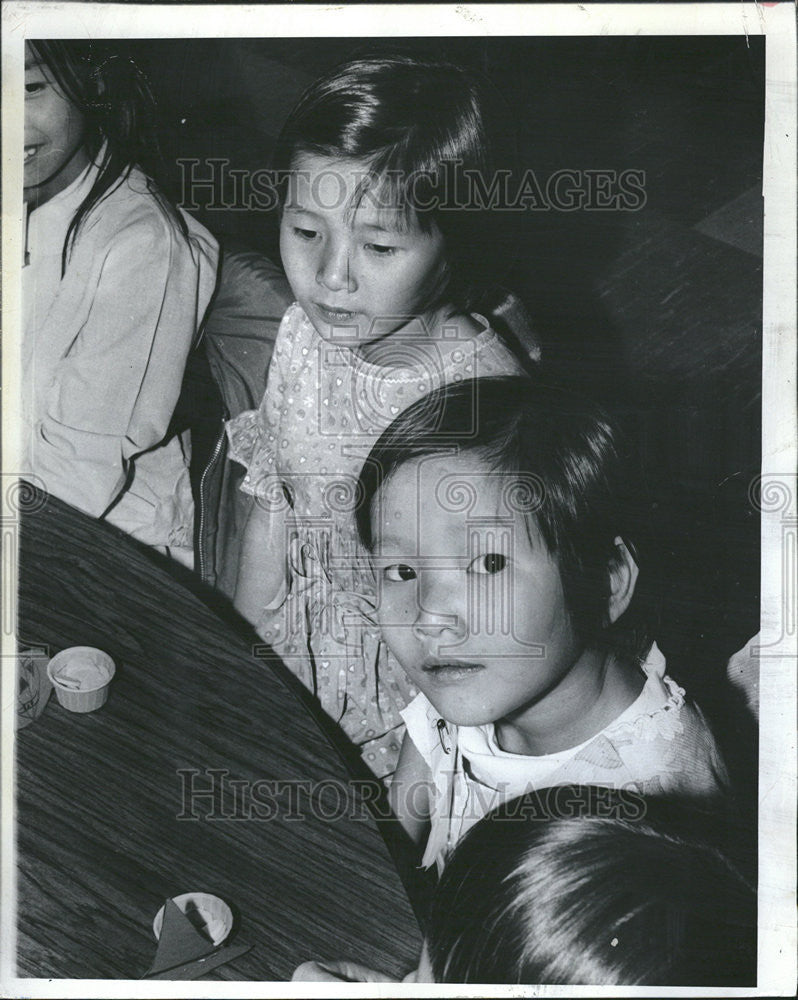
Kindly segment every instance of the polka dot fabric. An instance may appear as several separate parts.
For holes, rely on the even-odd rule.
[[[299,305],[294,303],[285,314],[276,341],[264,398],[258,410],[245,412],[227,423],[232,457],[248,470],[241,489],[255,496],[265,509],[287,515],[288,579],[280,604],[265,609],[257,625],[260,636],[270,644],[359,748],[367,765],[381,778],[394,771],[405,725],[399,713],[417,693],[380,639],[373,617],[376,596],[374,579],[357,535],[354,516],[357,478],[363,462],[379,435],[402,410],[439,385],[475,377],[519,372],[519,363],[482,317],[474,317],[483,329],[475,338],[459,338],[455,327],[435,342],[411,325],[400,331],[404,344],[392,343],[392,367],[365,362],[347,345],[322,340]]]

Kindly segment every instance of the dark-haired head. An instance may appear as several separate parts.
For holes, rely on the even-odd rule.
[[[643,660],[651,644],[636,601],[614,622],[608,613],[613,573],[621,553],[635,555],[631,498],[637,485],[630,478],[617,429],[606,414],[590,400],[546,383],[538,375],[479,378],[446,386],[426,396],[401,413],[378,439],[360,473],[357,526],[364,546],[372,551],[381,489],[403,464],[429,456],[454,452],[473,456],[475,462],[510,480],[509,494],[522,512],[530,532],[537,532],[559,568],[565,603],[575,633],[583,645],[608,650],[629,661]]]
[[[63,250],[63,262],[65,267],[73,243],[85,218],[119,180],[127,175],[135,165],[147,172],[155,172],[160,158],[155,129],[154,100],[146,79],[132,60],[123,55],[112,43],[68,40],[39,40],[27,42],[33,66],[38,67],[48,85],[54,86],[71,106],[82,125],[82,153],[99,168],[93,185],[71,220]],[[184,225],[159,195],[159,201],[184,232]],[[34,206],[38,200],[35,187],[27,193]]]
[[[405,56],[387,56],[352,60],[336,68],[310,86],[291,113],[279,137],[274,159],[279,176],[288,176],[304,153],[360,164],[367,175],[355,197],[373,199],[376,206],[392,209],[392,217],[418,224],[424,233],[439,229],[445,240],[446,271],[431,294],[428,309],[450,304],[465,312],[477,306],[504,275],[512,242],[506,211],[500,221],[488,207],[490,187],[500,169],[509,174],[513,154],[500,100],[487,84],[454,65]],[[282,186],[283,204],[289,187]]]
[[[506,804],[476,825],[458,845],[442,874],[428,920],[427,952],[435,982],[685,986],[753,986],[756,979],[756,893],[738,860],[741,839],[731,840],[729,817],[674,800],[648,798],[629,791],[567,786],[544,790]]]

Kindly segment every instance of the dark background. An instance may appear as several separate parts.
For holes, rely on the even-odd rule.
[[[732,758],[751,735],[737,718],[724,686],[725,660],[759,628],[759,518],[747,492],[759,470],[761,422],[762,172],[764,112],[764,38],[731,37],[412,39],[161,40],[130,43],[130,53],[149,76],[158,101],[165,169],[160,181],[180,202],[179,157],[212,158],[227,158],[234,169],[268,168],[270,152],[285,116],[306,85],[342,58],[379,49],[419,52],[469,65],[489,77],[507,101],[518,133],[519,161],[542,181],[559,169],[645,170],[646,204],[640,211],[538,211],[525,214],[517,241],[517,261],[505,280],[527,303],[548,366],[569,382],[589,388],[622,416],[642,462],[648,495],[642,563],[658,641],[669,660],[669,669],[722,723],[721,738]],[[196,215],[226,246],[243,245],[275,255],[276,218],[268,212],[203,209]]]

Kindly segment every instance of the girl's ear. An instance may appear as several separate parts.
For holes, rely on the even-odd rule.
[[[618,620],[627,609],[632,599],[639,571],[638,567],[622,538],[619,536],[614,539],[615,551],[610,567],[610,595],[608,605],[608,617],[610,625]]]

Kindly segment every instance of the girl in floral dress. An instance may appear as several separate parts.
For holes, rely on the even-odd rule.
[[[494,148],[481,87],[458,67],[403,57],[359,60],[345,64],[310,87],[289,117],[277,145],[281,214],[280,242],[283,265],[297,301],[287,310],[279,331],[261,407],[234,418],[228,426],[232,457],[248,469],[242,488],[257,498],[244,535],[235,596],[236,606],[358,746],[368,766],[381,778],[394,771],[404,729],[400,712],[417,692],[386,648],[373,624],[374,576],[355,527],[358,473],[377,437],[400,412],[433,389],[454,382],[520,371],[521,364],[477,310],[501,273],[498,219],[469,195],[468,176],[492,177]]]

